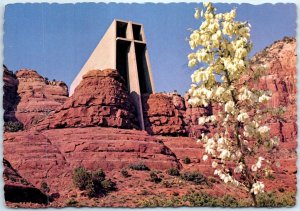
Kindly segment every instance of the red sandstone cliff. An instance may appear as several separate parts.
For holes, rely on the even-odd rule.
[[[186,133],[184,120],[185,106],[183,98],[179,94],[175,93],[168,93],[170,94],[162,93],[156,93],[158,94],[143,95],[142,101],[144,113],[144,117],[145,127],[148,133],[154,135],[169,135],[173,136],[177,135],[183,135]]]
[[[58,106],[62,105],[68,96],[68,91],[67,87],[65,83],[60,81],[49,81],[44,78],[35,71],[33,70],[23,69],[18,71],[14,74],[4,69],[4,98],[5,120],[8,121],[19,121],[23,123],[26,129],[35,124],[41,119],[48,115],[50,112],[55,110]]]
[[[118,70],[107,69],[105,70],[92,70],[83,76],[81,83],[77,86],[73,95],[65,101],[63,105],[58,108],[43,121],[39,125],[39,129],[67,128],[70,127],[83,127],[100,126],[107,127],[130,128],[137,128],[137,119],[135,113],[135,109],[131,101],[127,90],[126,90],[124,81],[117,71]]]

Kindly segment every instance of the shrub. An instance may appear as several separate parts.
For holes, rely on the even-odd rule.
[[[73,182],[75,186],[76,187],[77,187],[81,190],[85,190],[87,187],[89,183],[92,179],[92,177],[91,173],[87,171],[84,167],[79,167],[75,169],[73,175]]]
[[[141,163],[136,163],[138,164],[133,164],[129,165],[129,168],[133,170],[144,171],[149,171],[150,170],[145,164]]]
[[[190,164],[191,162],[190,158],[188,157],[184,157],[183,162],[185,164]]]
[[[130,175],[126,169],[122,169],[121,172],[122,176],[126,178],[131,176]]]
[[[257,196],[258,207],[280,207],[295,206],[296,201],[295,197],[295,193],[279,194],[274,193],[276,192],[271,192],[267,193],[262,193],[258,195]]]
[[[198,184],[202,184],[204,183],[208,184],[207,183],[206,179],[203,175],[198,172],[194,171],[196,172],[183,172],[185,173],[181,174],[181,178],[184,180],[193,182],[198,185]]]
[[[45,181],[42,181],[40,187],[41,191],[45,193],[49,193],[50,191],[50,189],[48,185]]]
[[[79,167],[74,170],[73,179],[74,186],[77,187],[81,190],[85,190],[88,196],[90,197],[94,197],[100,195],[98,194],[104,195],[109,192],[117,189],[116,187],[116,183],[115,183],[109,179],[106,179],[106,176],[103,170],[101,169],[98,170],[93,172],[88,171],[83,167]]]
[[[23,123],[16,121],[18,122],[9,121],[4,123],[4,128],[5,132],[16,132],[22,130],[23,130],[24,126],[23,127]]]
[[[213,197],[205,193],[199,192],[195,192],[193,191],[188,193],[182,197],[182,200],[186,202],[187,201],[192,206],[206,206],[215,207],[219,205],[216,199],[216,198]]]
[[[150,174],[150,180],[151,182],[160,183],[162,180],[162,178],[157,175],[154,171],[151,171]]]
[[[73,198],[72,198],[68,200],[67,205],[68,206],[75,206],[79,203]]]
[[[107,192],[115,191],[117,189],[116,187],[116,183],[110,180],[110,179],[106,179],[102,181],[101,184],[104,190]]]
[[[172,176],[179,176],[180,175],[180,171],[176,168],[169,168],[167,171],[168,174]]]
[[[167,181],[163,181],[162,185],[166,188],[171,188],[172,186],[172,184],[171,183]]]

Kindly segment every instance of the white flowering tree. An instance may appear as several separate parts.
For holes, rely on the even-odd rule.
[[[234,185],[244,189],[250,194],[253,201],[253,205],[257,207],[256,195],[264,191],[264,184],[261,179],[271,173],[271,158],[264,157],[259,154],[264,150],[271,150],[279,144],[279,138],[270,136],[268,126],[264,125],[265,118],[269,110],[265,104],[271,98],[271,93],[261,90],[255,89],[255,80],[259,79],[260,70],[250,70],[247,58],[252,46],[250,39],[250,24],[247,22],[236,21],[236,10],[234,9],[227,13],[218,13],[211,3],[203,3],[204,10],[197,8],[194,15],[196,19],[200,19],[201,26],[197,29],[192,31],[189,40],[189,44],[192,51],[188,56],[189,61],[188,66],[195,70],[191,77],[192,83],[189,93],[190,97],[189,102],[192,106],[198,106],[219,105],[222,109],[213,115],[199,118],[199,124],[214,124],[217,132],[213,133],[202,134],[197,141],[202,143],[205,149],[205,154],[202,159],[206,161],[211,161],[211,165],[215,169],[214,174],[217,175],[226,183]]]

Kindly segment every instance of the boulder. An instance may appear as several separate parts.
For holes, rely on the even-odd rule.
[[[185,106],[183,98],[179,94],[175,93],[157,93],[155,94],[144,94],[142,98],[142,103],[143,107],[144,115],[145,128],[148,133],[154,135],[168,135],[172,136],[185,135],[186,131],[185,130],[185,124],[183,119],[185,112]]]

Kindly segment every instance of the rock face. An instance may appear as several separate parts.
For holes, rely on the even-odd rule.
[[[186,125],[186,130],[189,136],[192,137],[198,137],[200,136],[202,132],[209,132],[209,126],[207,125],[199,125],[198,122],[199,117],[203,116],[207,116],[212,115],[212,108],[211,106],[207,107],[194,107],[188,103],[189,96],[187,93],[184,97],[185,102],[186,110],[184,118]]]
[[[14,74],[4,69],[4,97],[5,120],[8,121],[19,121],[23,123],[26,129],[30,127],[49,114],[49,112],[54,111],[58,106],[62,105],[68,96],[68,91],[67,87],[65,83],[60,81],[49,81],[42,77],[34,70],[23,69],[18,71]],[[6,103],[9,101],[11,103]]]
[[[107,127],[130,128],[137,128],[137,120],[135,114],[135,110],[124,84],[122,77],[118,74],[117,70],[107,69],[105,70],[93,70],[84,75],[83,79],[76,89],[74,93],[63,105],[56,109],[56,111],[39,124],[39,127],[46,129],[72,127],[81,127],[102,126]]]
[[[110,128],[89,127],[87,128],[73,128],[46,130],[40,132],[32,130],[14,133],[5,133],[4,142],[4,157],[27,179],[36,186],[40,185],[41,181],[46,181],[50,188],[51,193],[62,192],[65,187],[72,187],[72,173],[75,167],[83,166],[90,170],[95,170],[101,168],[108,172],[112,170],[119,170],[123,168],[127,168],[130,164],[135,164],[142,163],[146,165],[151,169],[155,169],[164,170],[172,167],[177,168],[181,167],[172,151],[161,142],[158,138],[147,135],[145,131],[130,130]]]
[[[19,174],[11,165],[7,160],[3,159],[4,170],[3,173],[5,186],[4,184],[4,192],[5,200],[11,202],[30,202],[35,203],[46,204],[50,201],[49,200],[48,196],[35,187],[25,179],[20,176]]]
[[[4,84],[3,88],[4,92],[3,100],[4,116],[4,120],[5,122],[10,121],[17,121],[16,117],[15,116],[15,106],[19,100],[18,93],[17,94],[18,83],[19,83],[17,78],[13,72],[8,70],[5,65],[4,67],[3,65],[3,80]]]
[[[251,69],[260,68],[262,64],[266,70],[266,76],[262,77],[259,82],[259,88],[265,90],[270,90],[273,94],[268,106],[273,108],[284,107],[286,111],[283,116],[283,121],[276,121],[273,119],[269,119],[271,131],[274,135],[280,136],[282,141],[295,142],[297,135],[297,127],[296,123],[297,119],[296,94],[296,63],[297,59],[296,50],[296,40],[293,38],[287,38],[287,37],[282,40],[276,42],[261,52],[254,56],[251,61],[252,63]]]
[[[158,94],[143,95],[143,103],[144,117],[145,127],[148,133],[154,135],[172,135],[170,136],[179,135],[185,135],[185,127],[184,129],[185,124],[183,119],[185,111],[185,106],[183,98],[179,94],[175,93],[166,94],[164,93],[156,93]]]

